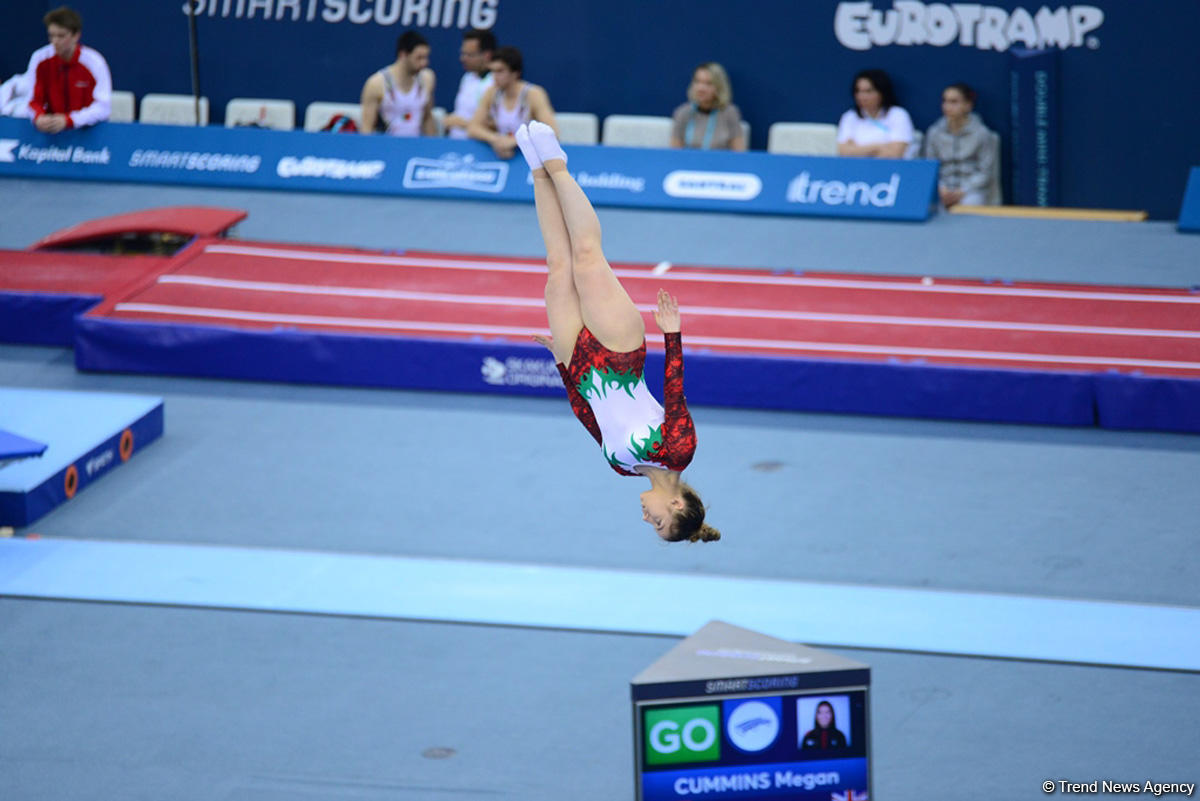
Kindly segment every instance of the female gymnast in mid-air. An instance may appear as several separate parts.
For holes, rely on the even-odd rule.
[[[646,348],[643,318],[609,266],[601,250],[601,227],[592,205],[566,168],[566,158],[551,127],[535,121],[517,130],[515,138],[532,171],[537,215],[547,254],[548,273],[545,295],[550,337],[533,336],[554,354],[575,414],[597,441],[611,467],[621,475],[647,477],[652,488],[641,494],[643,517],[665,541],[712,541],[721,538],[718,530],[704,523],[705,510],[696,492],[682,480],[681,472],[691,462],[696,446],[695,429],[684,398],[680,318],[676,300],[660,288],[654,318],[664,335],[666,350],[664,409],[647,389],[643,376]]]

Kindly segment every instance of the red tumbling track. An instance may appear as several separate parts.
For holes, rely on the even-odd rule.
[[[650,313],[659,286],[677,295],[684,317],[684,347],[719,352],[846,360],[891,361],[1058,371],[1115,371],[1200,378],[1200,294],[1185,290],[971,281],[684,267],[614,264],[618,276],[647,318],[647,331],[655,331]],[[412,252],[400,255],[342,249],[202,239],[171,261],[170,267],[121,297],[112,297],[91,312],[112,318],[226,326],[263,330],[290,328],[429,338],[502,338],[527,342],[530,333],[546,331],[543,295],[545,267],[540,261]]]

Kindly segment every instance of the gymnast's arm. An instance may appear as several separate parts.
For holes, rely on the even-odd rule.
[[[697,444],[694,424],[687,406],[683,388],[683,362],[680,317],[676,300],[663,290],[660,290],[655,315],[656,322],[663,333],[666,352],[664,367],[664,430],[663,447],[670,469],[682,471],[691,460]]]

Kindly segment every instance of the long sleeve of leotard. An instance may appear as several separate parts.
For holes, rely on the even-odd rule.
[[[556,364],[567,392],[572,410],[575,415],[593,437],[598,444],[602,444],[602,435],[592,409],[569,378],[566,366],[561,362]]]
[[[697,442],[693,419],[688,410],[683,389],[683,361],[681,333],[665,333],[664,416],[662,443],[655,458],[672,470],[681,471],[692,461]]]

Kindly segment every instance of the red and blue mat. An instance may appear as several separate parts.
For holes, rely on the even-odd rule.
[[[695,404],[1200,432],[1200,293],[1185,289],[1022,283],[614,263],[615,271],[655,331],[650,313],[659,286],[678,296],[684,320],[687,396]],[[0,304],[22,294],[105,299],[73,320],[70,335],[80,369],[351,385],[555,395],[562,389],[548,356],[529,336],[546,330],[543,294],[545,265],[535,260],[420,252],[390,253],[339,248],[250,242],[201,236],[171,258],[74,255],[68,267],[59,254],[23,253],[19,257],[60,257],[54,280],[34,293],[39,277],[14,279],[16,260],[0,257]],[[661,375],[661,343],[650,334],[650,377]]]

